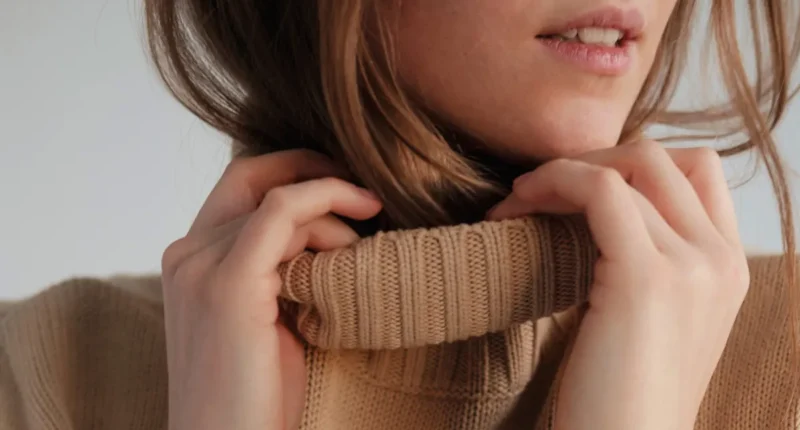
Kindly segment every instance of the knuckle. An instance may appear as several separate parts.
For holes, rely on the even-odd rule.
[[[252,162],[253,158],[249,157],[239,157],[232,160],[226,167],[223,173],[223,177],[230,178],[248,178],[252,173],[253,168],[252,167],[254,163]]]
[[[210,261],[202,254],[186,258],[176,269],[172,278],[171,284],[173,288],[184,289],[192,288],[200,283],[209,271],[210,267]]]
[[[185,257],[188,251],[189,246],[186,238],[181,238],[168,245],[162,255],[161,261],[162,271],[167,274],[172,274],[180,263]]]
[[[256,168],[252,158],[238,158],[231,161],[226,167],[221,177],[219,182],[227,186],[232,189],[242,189],[249,190],[254,182],[258,171]]]
[[[660,167],[674,163],[664,147],[656,141],[650,140],[643,140],[634,144],[634,161],[639,168],[637,169],[640,176],[645,178],[650,177],[658,171]]]
[[[615,195],[623,191],[627,184],[621,174],[614,169],[597,167],[599,168],[593,169],[590,179],[596,188],[598,193],[604,196]]]
[[[690,294],[700,295],[715,304],[726,303],[740,304],[749,289],[750,279],[749,268],[746,258],[728,249],[722,249],[702,256],[699,252],[689,253],[684,258],[680,268],[684,273],[684,278]]]
[[[571,166],[576,161],[566,158],[558,158],[549,162],[548,164],[551,169],[563,169],[563,168]]]
[[[742,255],[737,255],[732,252],[728,252],[718,259],[717,264],[717,269],[725,280],[726,286],[726,290],[736,293],[735,297],[742,299],[746,294],[749,289],[750,281],[750,272],[746,257]]]
[[[315,182],[321,187],[328,188],[334,188],[341,187],[345,185],[349,185],[347,182],[339,178],[330,176],[316,179],[312,181]]]
[[[707,147],[692,148],[692,156],[699,167],[710,170],[722,170],[722,160],[718,152],[711,148]]]
[[[291,204],[294,194],[285,187],[277,187],[268,191],[265,195],[262,204],[267,206],[272,210],[279,212],[285,211]]]
[[[550,161],[540,168],[538,174],[544,174],[540,172],[556,172],[568,170],[571,167],[577,162],[571,159],[563,158],[558,158]],[[526,178],[533,176],[529,173]],[[523,182],[530,182],[528,181],[520,181]]]
[[[330,176],[309,180],[312,185],[309,189],[310,192],[316,195],[321,199],[325,200],[334,198],[334,197],[343,193],[352,193],[357,187],[353,184],[341,178]]]
[[[655,141],[651,140],[642,140],[633,144],[632,148],[638,159],[653,162],[660,162],[669,156],[668,155],[662,145]]]
[[[716,279],[718,275],[713,265],[706,263],[708,262],[695,260],[693,264],[688,264],[684,265],[683,270],[688,281],[686,284],[692,291],[699,292],[706,290],[711,290],[716,283]],[[694,288],[699,286],[701,288]]]

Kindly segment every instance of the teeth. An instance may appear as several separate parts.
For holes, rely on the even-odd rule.
[[[595,44],[613,47],[622,39],[623,35],[621,31],[615,29],[597,28],[582,28],[577,31],[577,35],[580,41],[587,44]]]
[[[558,39],[566,41],[575,41],[587,44],[593,44],[612,47],[617,45],[618,42],[623,39],[623,34],[620,30],[594,27],[587,27],[589,28],[573,29],[569,30],[554,36]]]
[[[561,34],[559,35],[565,39],[569,40],[576,39],[579,33],[580,32],[576,29],[572,29],[568,31]]]

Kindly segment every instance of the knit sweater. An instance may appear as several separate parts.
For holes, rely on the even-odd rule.
[[[479,429],[494,428],[550,430],[559,382],[587,295],[597,254],[584,223],[560,217],[513,220],[437,228],[379,233],[344,249],[320,253],[307,252],[280,267],[283,280],[282,305],[297,321],[297,329],[306,342],[305,358],[309,377],[302,429]],[[167,376],[160,278],[155,275],[66,280],[27,300],[0,306],[0,429],[82,429],[146,430],[167,428]],[[792,359],[783,259],[779,257],[750,258],[751,287],[701,407],[695,429],[800,429],[791,377],[797,370]]]

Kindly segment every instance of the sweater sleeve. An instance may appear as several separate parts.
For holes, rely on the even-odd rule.
[[[284,284],[282,295],[287,309],[295,314],[298,330],[308,342],[323,349],[382,349],[405,348],[456,341],[507,329],[513,325],[550,315],[585,301],[597,254],[584,221],[570,217],[540,217],[440,228],[381,233],[363,240],[349,248],[321,253],[304,253],[280,268]]]
[[[29,299],[4,305],[0,319],[0,430],[71,430],[75,429],[142,430],[167,428],[167,396],[165,348],[162,309],[160,301],[154,293],[160,284],[158,277],[120,278],[123,285],[115,281],[83,278],[62,282]]]

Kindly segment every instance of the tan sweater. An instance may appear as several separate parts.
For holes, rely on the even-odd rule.
[[[567,218],[540,218],[378,234],[347,249],[317,254],[305,253],[282,267],[285,307],[296,315],[299,330],[309,342],[306,356],[309,378],[303,429],[471,429],[502,428],[549,429],[560,370],[577,325],[578,309],[585,301],[596,254],[584,225]],[[67,280],[28,300],[0,307],[0,429],[163,429],[167,422],[165,347],[159,277]],[[752,285],[702,407],[696,429],[800,429],[795,396],[791,396],[792,357],[782,259],[775,257],[751,258]]]

